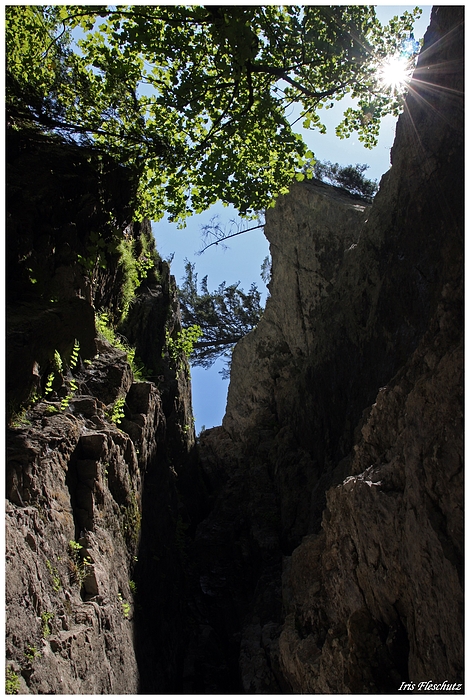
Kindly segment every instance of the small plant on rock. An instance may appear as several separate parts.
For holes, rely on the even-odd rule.
[[[54,612],[43,612],[41,615],[42,631],[43,637],[46,638],[51,634],[51,629],[49,623],[54,616]]]
[[[202,335],[201,327],[197,325],[193,325],[187,328],[182,328],[180,332],[177,333],[175,338],[171,337],[167,331],[166,339],[169,355],[175,361],[177,361],[180,355],[184,354],[188,359],[194,350],[194,346],[197,341]]]
[[[128,362],[134,375],[134,380],[138,382],[144,381],[150,377],[151,373],[139,359],[135,354],[135,348],[131,347],[125,342],[121,338],[115,331],[109,316],[106,312],[101,312],[96,314],[95,319],[96,330],[102,337],[114,347],[126,353]]]
[[[39,652],[35,646],[29,645],[27,646],[25,650],[24,655],[27,660],[28,661],[32,663],[35,659],[41,657],[41,653]]]
[[[62,373],[63,369],[63,364],[62,359],[60,353],[56,350],[55,349],[53,359],[53,363],[54,371],[58,373]]]
[[[59,408],[56,406],[52,405],[48,405],[45,409],[45,413],[49,415],[52,415],[60,412]]]
[[[59,353],[56,349],[51,360],[52,370],[47,376],[44,391],[44,397],[48,397],[53,391],[54,380],[59,376],[63,384],[67,384],[63,381],[67,370],[67,366]],[[60,406],[60,410],[65,410],[68,406],[72,397],[78,389],[78,384],[74,378],[68,380],[69,389],[68,393],[62,400]],[[78,362],[79,352],[80,346],[79,341],[75,339],[73,348],[68,368],[71,370],[75,368]],[[57,412],[54,410],[51,412]]]
[[[47,378],[46,381],[44,393],[45,397],[46,396],[51,393],[52,393],[52,387],[55,375],[53,374],[55,373],[50,373]]]
[[[72,583],[78,583],[80,588],[90,571],[91,565],[90,559],[87,557],[83,557],[81,550],[84,548],[77,542],[72,539],[69,543],[69,552],[70,556],[68,566],[70,577]]]
[[[5,686],[5,694],[19,694],[20,688],[20,683],[19,674],[15,673],[11,666],[6,669]]]
[[[69,365],[70,369],[74,369],[76,367],[78,360],[80,346],[79,342],[76,338],[75,340],[70,360]]]
[[[114,403],[111,409],[108,413],[108,418],[109,416],[110,421],[118,425],[122,422],[122,420],[125,416],[124,408],[125,402],[125,397],[119,397]]]
[[[106,340],[112,345],[120,349],[124,350],[124,348],[120,342],[116,337],[116,335],[111,325],[111,320],[105,311],[95,314],[95,323],[97,332]]]
[[[148,237],[143,232],[138,239],[134,239],[132,235],[124,235],[124,239],[118,244],[118,251],[120,255],[119,265],[122,271],[123,277],[121,292],[122,296],[120,306],[120,310],[122,314],[121,321],[127,316],[129,309],[135,298],[137,290],[141,284],[147,277],[149,272],[154,268],[159,256],[154,247],[154,240],[152,236]]]
[[[131,494],[130,503],[127,507],[121,506],[122,518],[122,534],[128,545],[133,545],[137,543],[139,538],[141,523],[141,514],[136,495],[133,491]]]
[[[57,592],[61,589],[61,580],[57,568],[52,566],[51,562],[48,560],[46,560],[46,566],[51,576],[52,580],[52,586],[54,591]]]
[[[61,410],[65,410],[68,406],[70,402],[78,388],[78,386],[77,382],[73,379],[69,382],[70,389],[69,393],[62,399],[60,406]]]
[[[184,366],[184,360],[188,360],[193,352],[196,344],[199,339],[204,333],[199,325],[193,325],[187,328],[182,328],[173,338],[167,330],[166,335],[166,345],[169,357],[176,367],[178,373]]]
[[[31,425],[31,421],[27,418],[27,414],[28,410],[27,407],[22,407],[21,409],[13,413],[9,423],[10,427],[15,428],[19,428],[24,426]]]
[[[131,608],[130,603],[123,599],[121,593],[118,593],[118,599],[121,605],[123,614],[126,619],[130,618],[129,617]]]

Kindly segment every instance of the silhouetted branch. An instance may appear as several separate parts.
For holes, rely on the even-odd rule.
[[[200,255],[203,253],[209,248],[214,245],[217,245],[222,242],[229,239],[242,234],[255,230],[264,228],[264,223],[236,232],[235,233],[224,236],[221,237],[207,245],[196,254]]]

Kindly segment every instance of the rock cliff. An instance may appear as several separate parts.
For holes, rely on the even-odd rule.
[[[189,369],[178,343],[181,328],[174,279],[156,251],[149,222],[133,223],[135,174],[103,156],[26,129],[8,134],[7,318],[6,605],[7,692],[38,694],[393,693],[404,683],[463,681],[462,603],[463,213],[462,7],[435,7],[392,152],[392,162],[373,204],[315,180],[296,184],[266,215],[273,264],[270,297],[261,323],[235,347],[224,425],[194,436]]]
[[[210,476],[218,463],[227,476],[213,512],[195,536],[202,542],[223,518],[228,522],[223,541],[231,543],[231,560],[243,567],[243,551],[250,550],[252,594],[241,628],[240,667],[244,692],[347,693],[395,693],[402,683],[437,679],[463,683],[462,615],[462,410],[463,406],[462,301],[463,182],[462,99],[462,9],[441,7],[434,10],[403,115],[399,118],[390,171],[384,176],[372,207],[318,181],[299,183],[268,212],[265,231],[273,260],[271,292],[262,321],[235,347],[224,426],[201,436],[202,464]],[[235,574],[225,567],[226,590]]]
[[[204,501],[199,484],[187,360],[167,341],[181,330],[175,283],[155,250],[149,222],[133,224],[133,174],[102,156],[26,130],[8,134],[8,229],[7,384],[8,415],[6,475],[6,639],[7,692],[42,694],[132,694],[150,689],[161,693],[178,682],[183,631],[185,533]],[[135,299],[124,314],[129,287]]]

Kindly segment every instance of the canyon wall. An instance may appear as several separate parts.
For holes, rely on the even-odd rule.
[[[463,427],[462,277],[463,213],[462,8],[435,7],[391,152],[392,168],[383,178],[372,207],[316,180],[297,184],[267,212],[265,233],[271,245],[272,279],[265,313],[257,328],[235,347],[224,426],[201,436],[202,461],[210,475],[218,462],[229,476],[216,504],[219,513],[237,512],[225,541],[232,542],[232,560],[248,541],[254,581],[250,609],[242,623],[240,665],[244,692],[348,693],[395,692],[403,682],[437,679],[462,683]],[[241,496],[238,509],[228,504],[238,489]],[[207,538],[207,524],[198,530],[200,539]]]
[[[177,340],[181,327],[175,282],[166,263],[157,255],[149,221],[132,223],[134,185],[132,173],[102,156],[26,129],[8,133],[7,306],[7,411],[9,423],[6,436],[6,687],[8,693],[55,694],[136,694],[149,688],[160,693],[178,683],[184,622],[184,537],[204,499],[198,479],[189,367],[181,351],[169,349],[169,338]],[[132,307],[124,315],[128,285],[134,286]],[[125,254],[117,248],[124,240]]]

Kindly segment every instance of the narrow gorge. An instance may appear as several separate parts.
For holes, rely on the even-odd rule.
[[[168,264],[159,257],[149,221],[135,222],[136,183],[125,165],[38,131],[7,129],[6,554],[6,687],[12,694],[378,694],[422,692],[421,682],[456,684],[449,692],[463,693],[463,6],[435,6],[403,114],[399,118],[390,163],[373,203],[315,179],[298,182],[267,211],[265,231],[273,258],[270,294],[261,322],[234,349],[226,411],[222,424],[195,437],[189,364],[185,354],[176,285]]]

